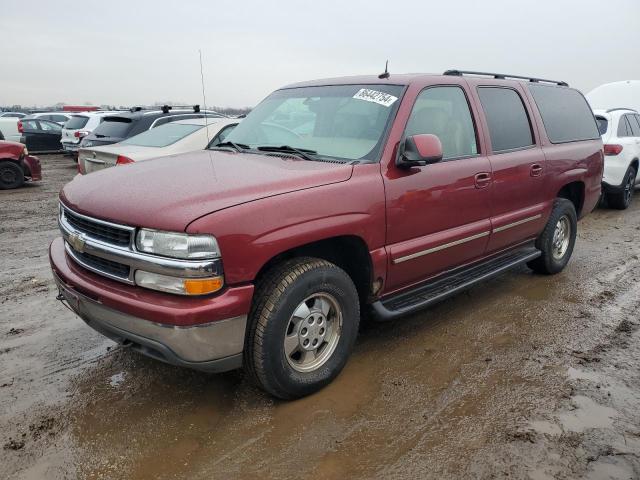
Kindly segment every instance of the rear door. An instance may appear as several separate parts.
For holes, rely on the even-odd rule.
[[[22,126],[22,136],[21,141],[23,141],[29,150],[36,151],[43,151],[43,137],[41,134],[41,129],[39,120],[33,119],[21,120]]]
[[[40,128],[39,134],[41,145],[41,150],[46,151],[59,151],[62,147],[61,142],[62,126],[54,121],[39,120]]]
[[[524,96],[516,84],[512,86],[504,85],[479,85],[476,90],[482,109],[491,147],[489,156],[492,172],[491,199],[491,215],[492,233],[487,250],[488,254],[510,247],[537,235],[543,222],[544,200],[545,159],[544,154],[536,138],[536,134]]]

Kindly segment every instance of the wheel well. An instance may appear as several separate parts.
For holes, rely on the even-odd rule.
[[[576,212],[577,216],[580,217],[584,201],[584,197],[585,187],[583,182],[577,181],[564,185],[558,193],[556,197],[560,198],[564,198],[571,201],[574,205]]]
[[[285,260],[296,257],[309,256],[323,259],[333,263],[344,270],[349,275],[357,289],[361,302],[365,302],[371,293],[372,271],[372,263],[367,244],[359,237],[353,236],[334,237],[303,245],[281,253],[269,260],[260,270],[256,276],[256,284],[272,267]]]

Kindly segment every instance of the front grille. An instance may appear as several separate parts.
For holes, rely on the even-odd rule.
[[[66,221],[75,229],[88,235],[96,239],[112,244],[120,246],[129,246],[131,238],[131,231],[96,222],[86,218],[76,215],[65,208],[64,213]]]
[[[126,265],[99,257],[89,254],[80,252],[73,250],[74,255],[83,263],[87,266],[95,269],[101,272],[125,279],[129,278],[130,271],[130,267]]]

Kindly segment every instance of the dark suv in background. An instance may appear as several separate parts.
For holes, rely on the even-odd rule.
[[[189,109],[184,108],[176,109],[169,106],[165,106],[157,110],[152,110],[136,107],[127,112],[120,113],[105,117],[102,123],[90,134],[83,138],[80,144],[80,148],[113,144],[153,128],[173,121],[209,117],[226,117],[218,112],[207,110],[200,110],[199,105],[195,105]]]

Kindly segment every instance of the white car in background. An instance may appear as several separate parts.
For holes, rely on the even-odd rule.
[[[625,209],[629,207],[636,187],[640,181],[638,174],[640,158],[640,115],[635,110],[624,108],[615,108],[606,110],[593,110],[604,145],[605,162],[602,187],[607,202],[610,207],[618,209]]]
[[[27,114],[19,112],[11,112],[5,111],[7,112],[0,112],[0,118],[15,118],[17,119],[25,117]]]
[[[19,119],[15,117],[2,117],[0,120],[0,137],[5,140],[19,143],[21,139],[22,133],[19,131],[18,124]]]
[[[64,125],[62,131],[61,143],[64,151],[73,154],[77,153],[82,139],[96,128],[103,121],[104,117],[120,113],[116,111],[100,111],[96,112],[84,112],[71,115],[71,117]]]
[[[21,119],[34,119],[49,120],[62,125],[71,118],[72,114],[68,112],[63,112],[58,111],[54,112],[45,112],[31,113]]]
[[[89,148],[80,148],[78,155],[78,170],[81,174],[85,174],[111,167],[166,156],[200,150],[222,143],[226,137],[241,120],[225,118],[198,118],[171,122],[148,130],[117,143]]]

